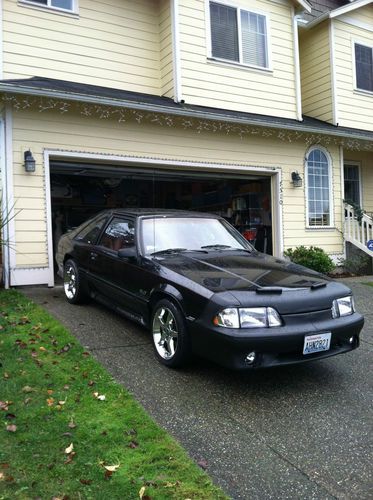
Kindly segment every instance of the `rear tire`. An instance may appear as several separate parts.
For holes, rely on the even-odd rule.
[[[151,325],[155,354],[159,362],[171,368],[178,368],[184,366],[190,361],[191,355],[191,346],[190,337],[186,327],[183,315],[179,308],[173,303],[167,299],[162,299],[154,307],[151,321]]]
[[[69,258],[64,265],[64,290],[67,301],[72,304],[77,304],[82,303],[86,301],[88,297],[86,292],[84,291],[82,282],[79,273],[78,267],[75,261]]]

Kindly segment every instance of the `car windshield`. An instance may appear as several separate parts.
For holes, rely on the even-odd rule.
[[[238,232],[223,220],[211,218],[183,217],[161,217],[163,218],[142,219],[142,242],[145,255],[150,255],[157,252],[170,251],[174,250],[176,252],[191,250],[203,250],[207,251],[211,249],[221,250],[234,249],[250,250],[251,246],[243,238]]]

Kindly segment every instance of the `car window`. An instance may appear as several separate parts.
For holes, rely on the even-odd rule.
[[[135,230],[134,223],[130,221],[119,218],[114,218],[109,224],[103,234],[99,243],[99,245],[115,251],[125,248],[133,247],[135,244]]]
[[[169,217],[163,218],[144,219],[142,222],[142,241],[145,254],[149,255],[154,252],[161,251],[172,248],[180,248],[193,250],[205,248],[209,246],[221,246],[229,248],[251,248],[248,243],[244,240],[240,234],[222,220],[213,218],[183,217]]]
[[[100,232],[104,224],[108,217],[103,217],[94,220],[82,229],[74,239],[90,244],[94,244],[95,243]]]

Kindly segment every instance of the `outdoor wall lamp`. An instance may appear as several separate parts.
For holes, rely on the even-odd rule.
[[[298,172],[296,171],[295,171],[291,173],[291,177],[292,181],[291,181],[294,187],[302,187],[302,179]]]
[[[31,151],[32,150],[29,150],[24,152],[24,167],[26,172],[35,172],[35,165],[36,163]]]

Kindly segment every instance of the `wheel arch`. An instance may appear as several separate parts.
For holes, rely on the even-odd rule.
[[[174,303],[180,310],[186,316],[185,306],[183,297],[180,291],[175,287],[169,284],[160,284],[151,291],[150,296],[148,311],[149,314],[148,319],[150,325],[151,314],[156,303],[163,299],[167,299]]]

